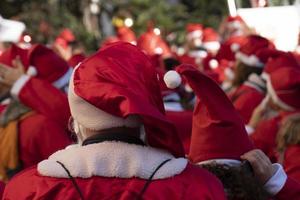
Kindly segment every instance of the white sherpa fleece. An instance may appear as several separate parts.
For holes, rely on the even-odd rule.
[[[158,170],[153,179],[162,179],[174,176],[181,173],[186,167],[188,161],[184,158],[176,158],[168,152],[150,147],[124,143],[122,142],[101,142],[103,143],[91,144],[86,146],[72,145],[63,150],[58,151],[50,156],[48,159],[39,163],[37,168],[39,173],[44,176],[63,178],[68,178],[68,176],[64,169],[56,161],[63,163],[70,172],[73,177],[88,178],[94,176],[128,178],[137,177],[143,179],[148,179],[160,163],[161,163],[167,159],[172,159],[164,165]]]

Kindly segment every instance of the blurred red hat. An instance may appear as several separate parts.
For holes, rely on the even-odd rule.
[[[70,67],[68,65],[66,61],[65,61],[52,50],[42,45],[38,44],[36,45],[35,45],[30,49],[28,53],[28,57],[30,65],[34,67],[36,70],[36,77],[47,81],[51,83],[58,88],[61,88],[65,86],[68,82],[72,71]]]
[[[136,44],[136,38],[135,34],[129,27],[125,26],[122,26],[117,28],[117,35],[120,40],[120,41],[132,43],[130,44]]]
[[[176,68],[177,73],[186,80],[195,93],[198,99],[193,114],[193,124],[191,142],[189,157],[193,163],[205,162],[205,161],[229,159],[240,161],[240,156],[254,148],[247,134],[243,121],[226,95],[218,85],[217,83],[190,65],[183,64]],[[172,78],[168,78],[168,72],[165,77],[168,85],[172,85]]]
[[[244,23],[245,25],[245,21],[242,18],[241,16],[237,15],[235,16],[228,16],[226,19],[227,26],[235,28],[240,28]]]
[[[63,48],[67,48],[69,44],[70,43],[75,41],[76,40],[75,36],[71,30],[67,28],[66,28],[62,30],[55,40],[55,44],[57,44],[63,47]]]
[[[141,35],[137,43],[137,46],[147,54],[150,56],[152,56],[156,54],[161,55],[162,58],[172,57],[172,53],[171,50],[165,41],[159,35],[155,33],[153,28],[148,28],[147,32]]]
[[[270,57],[264,68],[264,70],[261,75],[263,79],[264,78],[266,80],[268,79],[270,74],[278,69],[285,67],[292,67],[299,68],[299,64],[298,64],[297,60],[291,52],[286,52],[275,50],[273,50],[277,52],[276,53],[275,52],[271,58]]]
[[[103,48],[109,46],[111,44],[116,43],[114,42],[119,42],[120,40],[118,37],[114,36],[110,36],[108,37],[101,43],[100,48]]]
[[[275,48],[273,44],[268,40],[267,39],[257,35],[249,35],[251,36],[247,36],[246,41],[236,54],[236,59],[249,66],[254,67],[263,67],[265,62],[266,62],[265,57],[266,58],[264,54],[258,54],[258,53],[261,49],[268,48],[274,49]]]
[[[70,82],[69,93],[69,102],[72,115],[78,123],[87,128],[94,130],[101,130],[109,128],[124,126],[129,127],[137,127],[143,124],[145,129],[147,141],[150,146],[165,149],[177,156],[183,156],[183,148],[174,126],[166,119],[156,71],[146,55],[140,51],[137,47],[128,43],[119,42],[101,49],[97,53],[85,60],[75,69]]]
[[[205,28],[203,32],[203,44],[204,48],[209,49],[207,50],[217,51],[220,47],[220,38],[218,34],[214,29],[210,28]]]
[[[299,110],[300,108],[300,100],[299,102],[300,94],[300,72],[299,68],[291,67],[282,67],[270,73],[270,77],[267,81],[267,90],[273,101],[282,108],[289,111]]]

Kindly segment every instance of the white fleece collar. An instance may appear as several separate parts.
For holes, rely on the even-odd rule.
[[[101,142],[103,143],[91,144],[86,146],[74,145],[68,146],[66,149],[58,151],[50,156],[48,159],[39,163],[37,169],[40,174],[44,176],[63,178],[68,178],[66,171],[56,161],[63,163],[73,177],[88,178],[95,176],[128,178],[137,177],[143,179],[148,179],[157,167],[164,161],[168,159],[172,159],[164,165],[158,170],[153,179],[162,179],[171,177],[181,173],[185,168],[187,164],[187,160],[184,158],[176,158],[168,152],[150,147],[124,143],[122,142]]]

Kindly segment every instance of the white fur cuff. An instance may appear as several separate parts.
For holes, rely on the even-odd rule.
[[[16,99],[18,99],[20,92],[26,83],[30,80],[30,76],[26,75],[22,75],[14,84],[13,87],[12,87],[10,92],[12,97]]]
[[[273,164],[272,163],[273,168],[277,169],[276,170],[275,174],[270,178],[264,186],[264,187],[267,191],[267,192],[273,196],[275,196],[284,186],[286,182],[287,178],[287,176],[281,165],[277,163]]]

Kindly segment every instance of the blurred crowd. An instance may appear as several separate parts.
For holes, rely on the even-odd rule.
[[[21,22],[0,18],[0,196],[3,200],[42,199],[207,199],[258,200],[264,199],[293,200],[300,199],[300,58],[299,47],[290,52],[278,50],[273,42],[250,29],[239,15],[226,17],[218,31],[198,23],[186,24],[185,44],[181,46],[169,45],[153,22],[149,22],[147,30],[138,37],[126,22],[115,25],[116,35],[107,37],[99,46],[99,50],[88,56],[84,47],[69,28],[57,31],[57,37],[52,44],[34,44],[25,30],[25,25]]]

